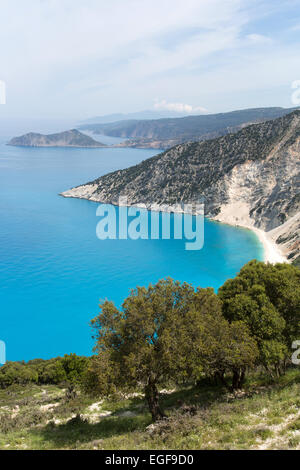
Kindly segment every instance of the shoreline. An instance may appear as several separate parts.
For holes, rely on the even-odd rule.
[[[268,238],[267,232],[264,232],[263,230],[253,227],[249,229],[251,230],[255,233],[262,244],[264,249],[264,262],[273,264],[280,263],[288,263],[287,259],[282,253],[280,249],[276,243],[269,236]]]
[[[272,238],[268,236],[267,232],[264,231],[253,226],[252,224],[244,222],[245,223],[231,223],[228,221],[226,221],[226,217],[221,218],[208,216],[207,218],[212,221],[242,228],[250,230],[256,235],[263,247],[264,262],[273,264],[280,263],[288,263],[287,257],[283,255],[280,248]],[[163,206],[158,204],[154,210],[160,212],[175,212],[184,213],[184,211],[178,207],[170,206],[167,205]],[[68,198],[75,198],[88,200],[100,204],[104,204],[102,202],[88,198],[83,196],[68,194],[69,191],[72,191],[77,188],[73,188],[70,190],[58,195]],[[134,207],[142,207],[148,210],[145,204],[133,204]],[[113,205],[120,206],[120,204],[116,204],[108,203]],[[203,215],[203,212],[201,210],[201,214],[193,214],[196,215]],[[128,207],[131,205],[124,204]]]
[[[272,238],[268,236],[268,233],[262,230],[257,228],[250,224],[244,223],[237,223],[233,224],[217,218],[210,219],[216,221],[220,223],[226,223],[231,226],[241,227],[242,228],[247,229],[251,231],[256,234],[256,235],[263,247],[264,257],[264,262],[273,264],[280,263],[288,263],[287,257],[281,253],[280,248]]]

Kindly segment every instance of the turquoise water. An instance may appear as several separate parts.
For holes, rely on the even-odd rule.
[[[249,231],[211,222],[205,221],[205,247],[199,251],[185,251],[183,240],[99,240],[96,236],[96,226],[99,220],[96,216],[97,204],[83,200],[61,198],[57,193],[113,170],[135,164],[155,154],[153,150],[119,149],[46,149],[9,147],[1,143],[0,149],[0,339],[6,342],[8,360],[26,360],[37,357],[48,358],[66,353],[90,354],[93,345],[89,322],[98,312],[99,299],[109,298],[119,304],[127,296],[129,289],[138,285],[145,285],[167,276],[199,286],[211,286],[216,289],[228,278],[234,276],[243,264],[254,258],[262,259],[262,248],[255,235]]]

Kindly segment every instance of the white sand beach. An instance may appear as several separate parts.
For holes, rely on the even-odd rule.
[[[287,262],[287,259],[276,242],[270,231],[270,235],[266,232],[258,228],[254,227],[254,220],[250,218],[249,213],[250,209],[248,204],[243,201],[234,201],[234,202],[221,206],[221,210],[217,217],[212,219],[222,223],[226,223],[231,225],[238,226],[252,230],[256,234],[263,246],[264,250],[264,261],[273,264]]]
[[[267,233],[262,230],[256,228],[252,226],[253,227],[246,227],[252,230],[257,236],[261,242],[264,248],[264,261],[267,262],[274,264],[277,263],[282,263],[287,262],[287,258],[283,255],[279,247],[274,240],[270,237],[269,237]]]

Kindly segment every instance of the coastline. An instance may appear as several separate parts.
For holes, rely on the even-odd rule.
[[[207,218],[213,221],[250,230],[255,233],[263,247],[264,257],[264,262],[273,264],[280,263],[287,263],[288,261],[286,255],[285,257],[275,240],[264,231],[253,226],[250,221],[249,216],[242,221],[241,219],[232,221],[230,216],[228,221],[225,217],[208,217]],[[86,186],[90,191],[92,185],[85,185],[78,188],[80,188],[79,192],[76,191],[77,187],[59,194],[66,198],[75,198],[84,199],[99,203],[104,203],[94,198],[90,198],[81,190]],[[181,207],[164,205],[164,206],[157,204],[155,208],[152,206],[152,210],[158,211],[184,213]],[[149,210],[145,204],[133,204],[134,207],[142,207]],[[203,210],[197,215],[203,215]],[[118,206],[120,206],[120,204],[109,203]],[[248,218],[249,223],[245,222]],[[129,206],[128,204],[124,204]]]
[[[255,233],[262,244],[264,249],[264,262],[273,264],[278,263],[288,263],[287,259],[282,253],[278,245],[269,237],[267,233],[260,229],[253,227],[247,227]]]
[[[262,230],[257,228],[250,224],[246,223],[233,223],[227,222],[223,219],[221,220],[217,218],[212,218],[212,220],[222,223],[228,223],[228,225],[244,228],[250,230],[255,233],[257,237],[261,243],[263,247],[264,253],[264,262],[273,264],[280,263],[288,263],[287,257],[283,254],[278,245],[268,234],[268,233]]]
[[[280,263],[287,263],[288,261],[286,256],[276,242],[277,237],[273,238],[271,233],[265,231],[254,226],[255,220],[250,217],[250,204],[242,200],[238,200],[236,201],[230,202],[221,206],[219,214],[212,219],[214,220],[234,226],[238,226],[253,231],[263,246],[264,254],[264,262],[273,264]]]

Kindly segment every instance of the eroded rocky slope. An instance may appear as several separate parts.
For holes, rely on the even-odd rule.
[[[144,203],[148,206],[154,203],[160,206],[167,205],[171,207],[180,202],[187,203],[205,198],[205,215],[221,221],[232,224],[259,228],[267,232],[281,246],[284,253],[291,261],[299,256],[300,248],[300,110],[293,113],[275,120],[249,126],[236,133],[208,141],[182,144],[130,168],[108,174],[91,182],[63,193],[64,197],[78,197],[106,203],[118,204],[119,196],[127,196],[129,205],[137,205]]]

